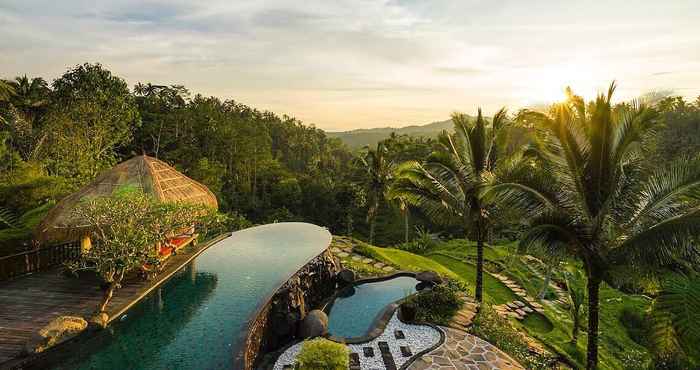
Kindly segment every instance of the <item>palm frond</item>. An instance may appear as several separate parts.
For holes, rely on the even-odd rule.
[[[674,329],[683,345],[692,348],[698,348],[700,345],[700,277],[696,275],[690,276],[680,275],[676,275],[669,278],[664,281],[662,291],[656,300],[654,306],[654,312],[656,316],[663,319],[662,323],[669,324]]]
[[[583,249],[580,237],[582,233],[576,226],[573,221],[564,214],[558,213],[547,213],[531,220],[529,229],[525,233],[521,239],[520,246],[523,250],[535,249],[540,253],[553,256],[561,256],[565,254],[574,255]]]
[[[689,205],[700,201],[700,159],[688,159],[682,158],[669,165],[654,171],[634,194],[634,198],[630,202],[633,207],[631,213],[626,215],[628,228],[637,225],[644,226],[656,223],[674,216],[685,209]]]
[[[10,228],[15,229],[19,229],[22,227],[21,223],[15,214],[8,209],[4,208],[5,207],[0,207],[0,224],[3,224]]]
[[[401,165],[397,171],[397,177],[389,192],[391,196],[403,196],[408,203],[425,210],[435,222],[448,224],[453,218],[464,214],[464,195],[453,176],[439,177],[418,162],[410,161]],[[448,218],[442,222],[441,217]]]
[[[651,226],[621,242],[619,246],[610,251],[609,256],[611,263],[630,265],[642,268],[656,266],[664,266],[681,261],[691,263],[700,261],[700,250],[692,241],[700,235],[700,208],[696,208],[683,214],[668,218]]]

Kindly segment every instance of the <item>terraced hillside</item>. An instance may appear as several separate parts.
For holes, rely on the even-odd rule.
[[[485,306],[506,318],[513,328],[527,335],[535,346],[540,346],[560,357],[563,363],[582,368],[585,362],[586,337],[585,330],[580,331],[578,343],[573,344],[571,340],[572,321],[568,313],[569,303],[561,272],[554,268],[548,292],[542,300],[536,298],[542,289],[547,271],[547,265],[533,256],[517,254],[515,243],[487,247],[485,251],[486,266],[485,283]],[[378,275],[397,270],[421,271],[432,270],[461,282],[471,294],[475,281],[475,267],[476,249],[473,242],[459,239],[443,242],[421,255],[398,249],[376,247],[351,238],[335,237],[333,246],[339,253],[344,266],[349,267],[363,275]],[[642,312],[649,308],[650,302],[646,297],[629,295],[607,286],[601,290],[600,354],[600,369],[635,369],[650,356],[647,348],[637,343],[628,333],[622,320],[624,310]]]

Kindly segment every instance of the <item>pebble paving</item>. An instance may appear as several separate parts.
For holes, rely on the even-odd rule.
[[[493,370],[497,369],[506,370],[524,370],[524,368],[509,356],[491,344],[479,338],[469,334],[461,330],[450,328],[441,328],[445,334],[446,338],[445,343],[438,348],[429,353],[424,355],[409,366],[407,370]]]
[[[395,314],[390,320],[382,334],[368,343],[358,344],[349,344],[348,347],[351,352],[358,354],[360,366],[360,370],[386,370],[381,354],[380,343],[387,347],[397,367],[404,365],[410,358],[410,356],[404,356],[404,352],[407,350],[414,354],[428,349],[438,344],[440,339],[440,333],[435,329],[429,326],[407,324],[400,321]],[[273,370],[283,370],[285,365],[290,365],[294,363],[297,356],[301,349],[302,343],[299,343],[292,346],[282,353],[274,365]],[[404,336],[400,339],[396,338],[396,331],[401,331]],[[372,348],[372,350],[367,350],[364,348]],[[402,352],[401,347],[406,347]],[[373,356],[366,356],[371,353]]]

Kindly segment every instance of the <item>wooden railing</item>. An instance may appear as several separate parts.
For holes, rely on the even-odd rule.
[[[8,280],[14,277],[26,274],[45,270],[63,263],[77,258],[80,254],[80,245],[78,241],[49,246],[3,257],[0,257],[0,281]]]

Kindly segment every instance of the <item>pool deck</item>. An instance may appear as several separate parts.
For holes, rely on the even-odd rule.
[[[65,277],[58,268],[16,278],[12,280],[0,283],[0,368],[20,356],[23,346],[33,335],[55,318],[63,315],[80,316],[88,319],[94,312],[101,301],[103,293],[94,279],[80,279]],[[161,284],[213,244],[228,236],[224,234],[209,241],[185,248],[182,252],[168,259],[163,272],[151,281],[136,279],[125,282],[122,288],[117,291],[106,308],[111,320],[116,319],[124,312]]]

